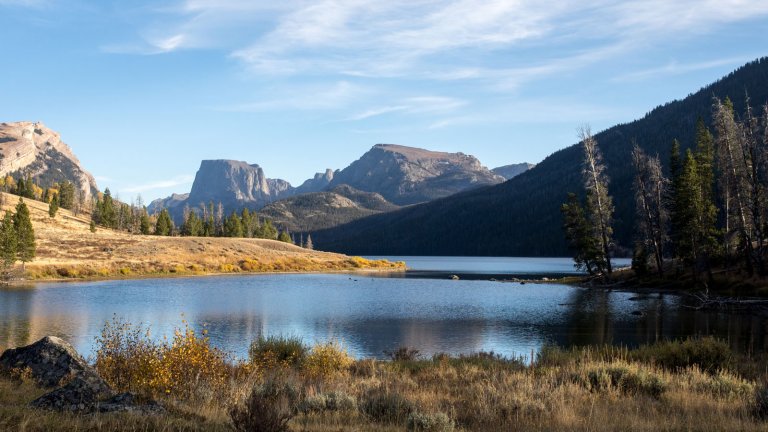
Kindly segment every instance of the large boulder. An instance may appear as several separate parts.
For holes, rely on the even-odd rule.
[[[38,385],[48,388],[58,387],[66,380],[81,374],[98,377],[97,373],[69,343],[55,336],[47,336],[30,345],[6,350],[0,357],[0,367],[9,370],[15,369],[20,370],[28,370],[32,377]]]

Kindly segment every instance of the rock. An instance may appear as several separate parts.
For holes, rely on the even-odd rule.
[[[153,400],[143,404],[138,403],[138,399],[135,394],[128,392],[118,394],[107,400],[101,402],[96,405],[96,410],[101,413],[116,412],[135,412],[143,414],[159,414],[165,412],[165,410],[160,404]]]
[[[97,375],[95,371],[76,351],[70,344],[55,336],[47,336],[32,344],[24,347],[5,350],[0,357],[0,367],[7,369],[29,369],[33,379],[42,387],[51,388],[59,386],[66,379],[84,373],[91,375]]]
[[[30,403],[31,407],[60,411],[93,411],[99,400],[107,397],[111,397],[113,393],[109,386],[97,375],[87,374],[80,374],[65,385],[42,396]]]
[[[139,404],[136,396],[131,393],[116,394],[98,374],[94,368],[87,364],[70,344],[55,336],[47,336],[28,346],[6,350],[0,357],[0,367],[8,369],[28,369],[33,379],[40,385],[48,388],[62,386],[30,402],[31,407],[58,411],[81,412],[109,412],[124,411],[151,414],[164,412],[163,408],[155,401]]]

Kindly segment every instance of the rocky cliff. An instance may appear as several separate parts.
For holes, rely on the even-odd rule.
[[[312,179],[308,179],[298,187],[296,189],[296,193],[298,194],[315,192],[319,192],[325,190],[329,185],[334,178],[335,172],[331,169],[326,169],[325,173],[316,173]]]
[[[95,180],[91,174],[83,168],[69,146],[62,141],[60,135],[43,124],[23,121],[25,122],[0,123],[0,176],[12,175],[14,176],[31,175],[37,183],[44,187],[66,180],[71,182],[88,198],[98,190]]]
[[[168,198],[155,200],[148,207],[150,214],[166,207],[177,222],[181,221],[184,207],[199,208],[201,204],[216,203],[221,203],[227,213],[245,208],[258,209],[269,203],[295,194],[295,189],[285,180],[267,178],[263,170],[259,165],[233,160],[203,160],[197,173],[190,192],[186,194],[175,194]]]
[[[349,166],[335,175],[330,183],[330,187],[346,184],[363,191],[379,193],[390,202],[400,205],[405,205],[428,201],[450,195],[468,189],[480,186],[497,184],[503,182],[504,178],[492,172],[481,164],[475,157],[461,153],[447,153],[389,144],[378,144]]]

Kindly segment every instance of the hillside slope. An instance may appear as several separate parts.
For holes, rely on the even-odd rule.
[[[399,207],[387,201],[378,193],[364,192],[355,189],[347,185],[340,185],[328,191],[303,194],[277,201],[262,208],[259,214],[270,219],[278,225],[285,228],[294,233],[302,233],[311,232],[344,224],[371,215],[394,210]]]
[[[307,250],[294,245],[272,240],[235,238],[170,237],[136,235],[100,228],[95,233],[90,231],[90,220],[61,209],[53,219],[48,216],[48,204],[37,201],[24,199],[29,208],[37,242],[37,258],[25,266],[30,278],[65,278],[179,274],[226,273],[280,271],[325,271],[373,268],[402,269],[398,265],[355,258],[339,254]],[[3,194],[3,210],[13,210],[18,201],[18,196]]]
[[[466,192],[432,202],[405,208],[389,214],[376,215],[338,227],[313,234],[315,245],[324,249],[356,254],[548,256],[563,256],[568,254],[561,227],[560,206],[570,191],[580,192],[582,152],[580,145],[572,145],[549,156],[530,170],[502,184]],[[743,112],[745,92],[749,94],[753,106],[760,106],[768,101],[768,58],[763,58],[746,65],[718,81],[681,100],[672,102],[656,108],[641,119],[612,127],[595,135],[607,165],[607,173],[611,180],[609,187],[615,203],[615,238],[619,245],[626,248],[631,244],[634,218],[634,203],[631,190],[632,170],[629,156],[634,138],[648,154],[659,154],[666,165],[673,138],[680,140],[683,150],[693,145],[696,119],[701,117],[710,125],[712,96],[732,98],[737,113]]]

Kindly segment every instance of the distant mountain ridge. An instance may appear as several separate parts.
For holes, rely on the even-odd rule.
[[[503,177],[507,180],[509,180],[527,171],[535,166],[535,164],[527,163],[517,163],[503,166],[492,169],[492,172]]]
[[[88,199],[99,190],[94,178],[88,171],[84,169],[70,147],[62,141],[60,135],[40,122],[21,121],[0,123],[0,176],[11,175],[15,177],[30,175],[40,186],[47,187],[66,180],[72,182],[80,192],[83,198]]]
[[[202,161],[189,194],[175,194],[170,197],[153,201],[148,207],[151,214],[167,208],[176,221],[180,223],[185,206],[195,209],[210,202],[221,203],[227,213],[245,208],[257,211],[268,205],[267,213],[294,229],[305,230],[326,228],[372,214],[396,209],[400,205],[406,205],[444,197],[463,190],[503,182],[505,177],[493,173],[475,158],[461,153],[445,153],[391,144],[377,144],[347,168],[335,171],[331,169],[318,173],[298,187],[294,187],[284,180],[267,178],[260,166],[240,161],[224,160],[210,160]],[[327,211],[332,224],[319,222],[322,211]],[[297,197],[279,205],[270,204],[293,197]],[[309,218],[306,222],[300,218]]]
[[[583,157],[580,145],[575,144],[554,153],[531,169],[502,184],[459,193],[452,196],[388,213],[375,215],[313,234],[314,244],[321,249],[356,254],[387,255],[565,256],[569,254],[561,227],[560,205],[565,201],[568,192],[582,192],[581,166]],[[749,95],[753,107],[759,107],[768,101],[768,56],[745,65],[721,79],[682,99],[657,107],[640,119],[612,127],[594,135],[603,154],[610,180],[609,191],[614,196],[615,212],[614,237],[619,247],[629,248],[632,242],[635,214],[632,184],[633,171],[629,155],[635,139],[647,154],[660,156],[667,172],[670,149],[674,138],[679,140],[683,151],[693,146],[696,120],[701,117],[711,126],[711,109],[713,96],[732,99],[736,113],[744,112],[745,94]]]

